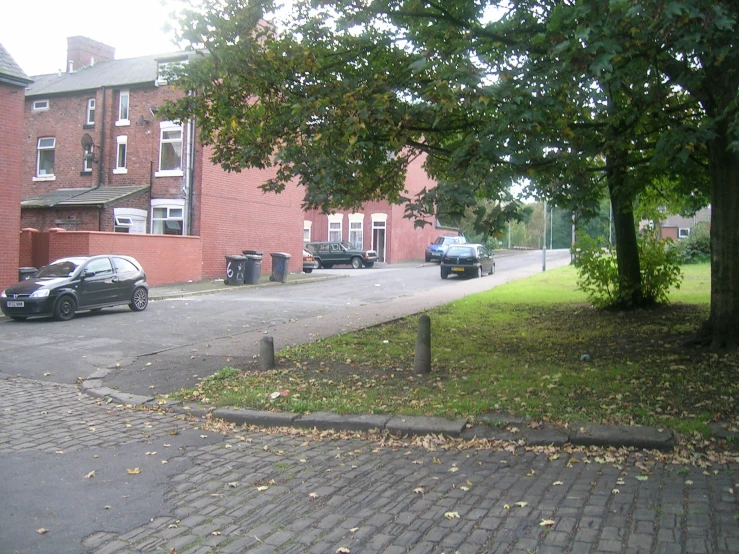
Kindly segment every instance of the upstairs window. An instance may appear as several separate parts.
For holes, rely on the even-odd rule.
[[[182,126],[169,122],[160,122],[160,144],[159,171],[155,172],[155,176],[182,176],[182,145],[183,133]]]
[[[95,114],[96,102],[95,98],[89,98],[87,101],[86,114],[85,125],[94,125],[94,118]]]
[[[127,159],[127,136],[119,136],[115,139],[117,140],[117,145],[116,166],[113,171],[114,174],[123,174],[127,173],[126,163]]]
[[[33,102],[33,106],[32,107],[33,111],[44,111],[49,109],[49,100],[37,100]]]
[[[118,119],[114,125],[119,126],[130,125],[129,114],[129,90],[121,90],[119,95]]]
[[[168,81],[171,71],[187,63],[186,59],[178,60],[162,62],[158,62],[157,73],[157,77],[155,83],[156,86],[166,85]]]
[[[92,165],[94,158],[94,147],[92,144],[83,150],[83,167],[82,171],[85,173],[89,173],[92,172]]]
[[[37,178],[40,180],[54,180],[55,146],[55,137],[47,137],[45,138],[39,138],[37,146]]]

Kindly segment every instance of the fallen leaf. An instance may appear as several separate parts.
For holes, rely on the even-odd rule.
[[[685,483],[685,485],[689,485],[687,486],[693,485],[693,481],[691,480],[686,480]]]
[[[510,509],[510,505],[509,504],[505,504],[504,507],[504,509],[508,510]]]
[[[235,488],[239,486],[240,484],[239,482],[235,481],[231,482],[229,482],[228,485],[231,488]]]
[[[95,470],[91,471],[82,478],[86,479],[89,479],[95,476]]]
[[[460,518],[460,516],[458,512],[446,512],[444,515],[445,518],[450,520]]]
[[[210,534],[213,536],[220,536],[221,534],[221,532],[219,531],[214,531]]]
[[[141,473],[141,472],[140,468],[135,468],[131,469],[127,469],[127,473],[130,475],[136,475]]]
[[[44,534],[48,532],[48,530],[44,528],[41,528],[36,530],[36,532],[39,534]]]
[[[563,485],[563,482],[561,481],[555,481],[554,483],[553,481],[553,486],[558,486]]]
[[[555,525],[555,521],[550,519],[544,519],[546,520],[542,520],[539,525],[542,526],[551,526]]]
[[[418,487],[413,490],[414,493],[418,494],[422,494],[425,492],[423,488],[422,487]]]
[[[339,547],[336,551],[336,554],[350,554],[350,549],[347,547],[341,546],[343,547]]]
[[[470,490],[470,488],[466,486],[462,486],[461,485],[460,490],[465,491],[465,492]]]
[[[638,476],[635,476],[635,479],[641,481],[646,481],[648,480],[648,476],[642,475]]]
[[[268,489],[270,487],[266,486],[259,486],[258,488],[257,486],[257,491],[264,491]]]
[[[619,494],[620,492],[620,490],[616,488],[612,489],[611,493],[614,494]]]
[[[350,532],[354,533],[355,532],[359,530],[359,528],[357,527],[353,528],[350,528]]]
[[[448,472],[452,472],[453,473],[459,471],[459,468],[455,467],[450,467],[452,468],[449,468]]]
[[[528,504],[528,503],[524,501],[520,501],[515,503],[515,506],[520,507],[522,508],[527,506]]]

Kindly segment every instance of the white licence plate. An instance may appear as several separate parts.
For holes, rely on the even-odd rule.
[[[24,307],[24,302],[22,301],[7,301],[7,307],[12,308],[20,308]]]

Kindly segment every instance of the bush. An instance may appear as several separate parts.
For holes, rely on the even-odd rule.
[[[599,308],[624,306],[629,304],[633,291],[619,280],[617,257],[613,248],[601,246],[597,240],[584,236],[575,244],[575,266],[578,272],[578,288],[587,294],[589,302]],[[667,302],[667,292],[672,287],[679,287],[682,278],[679,267],[680,257],[674,249],[670,248],[671,240],[658,238],[655,233],[649,232],[640,236],[638,241],[642,294],[642,305]]]
[[[702,221],[694,227],[687,238],[679,240],[673,247],[683,264],[691,264],[704,263],[710,261],[711,254],[710,239],[710,231],[708,223]]]

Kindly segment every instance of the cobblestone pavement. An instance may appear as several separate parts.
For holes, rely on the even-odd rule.
[[[238,431],[223,435],[173,414],[134,410],[81,395],[76,387],[7,377],[0,379],[0,553],[128,553],[132,552],[195,553],[449,553],[722,553],[739,552],[739,466],[686,467],[662,463],[649,453],[632,452],[622,459],[619,452],[569,452],[565,450],[483,449],[432,450],[408,444],[314,435]]]

